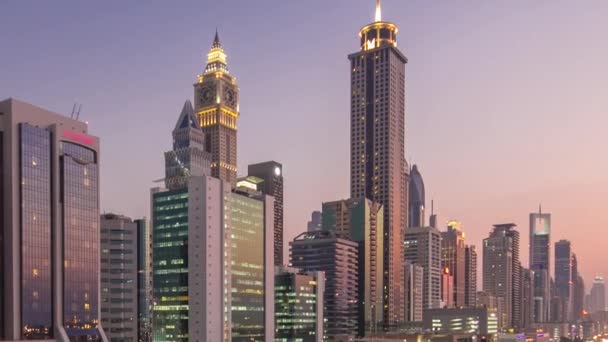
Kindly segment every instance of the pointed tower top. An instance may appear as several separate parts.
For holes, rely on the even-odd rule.
[[[375,20],[375,22],[380,22],[382,21],[381,8],[381,0],[376,0]]]
[[[214,40],[212,44],[212,48],[222,48],[221,43],[219,38],[218,29],[216,28]]]
[[[539,205],[539,214],[542,214],[542,207],[540,202]]]
[[[200,128],[198,119],[194,112],[193,106],[190,100],[186,100],[175,127],[176,130],[190,127],[193,128]]]
[[[214,38],[210,51],[207,55],[207,65],[205,69],[204,74],[216,73],[219,72],[224,73],[228,73],[227,62],[227,55],[225,54],[219,38],[217,27]]]

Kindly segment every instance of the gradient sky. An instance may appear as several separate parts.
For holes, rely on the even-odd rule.
[[[170,149],[172,129],[185,99],[192,99],[195,75],[202,72],[216,26],[228,56],[230,70],[238,79],[241,91],[238,156],[240,171],[250,163],[274,159],[284,164],[286,240],[305,229],[311,211],[320,208],[322,202],[349,196],[349,67],[346,56],[358,49],[357,31],[373,19],[374,0],[329,0],[285,1],[276,0],[105,2],[47,1],[2,1],[0,8],[0,98],[14,97],[68,115],[75,101],[83,104],[81,119],[88,121],[92,133],[101,137],[101,208],[135,217],[149,215],[149,188],[164,175],[163,151]],[[383,18],[399,25],[399,47],[410,60],[406,67],[406,154],[409,162],[418,164],[426,184],[428,201],[433,198],[441,223],[454,218],[463,222],[468,241],[479,246],[493,223],[515,222],[520,226],[524,266],[528,255],[528,214],[542,202],[543,209],[553,214],[553,240],[571,239],[588,288],[594,273],[608,274],[608,236],[605,232],[608,212],[608,162],[606,129],[608,125],[608,2],[604,0],[472,1],[384,0]]]

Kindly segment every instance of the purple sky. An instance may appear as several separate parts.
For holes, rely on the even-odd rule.
[[[0,14],[0,98],[15,97],[68,115],[75,100],[83,104],[81,119],[89,121],[91,132],[102,138],[102,209],[136,217],[148,214],[151,181],[163,177],[163,151],[170,149],[170,133],[184,101],[192,98],[194,76],[202,71],[216,25],[229,58],[229,66],[241,89],[239,129],[239,170],[245,170],[248,163],[274,159],[284,164],[287,239],[304,230],[311,211],[320,208],[321,202],[349,196],[349,76],[347,54],[357,51],[359,28],[372,20],[374,0],[249,1],[198,1],[153,1],[144,3],[111,1],[101,3],[20,1],[2,2]],[[553,216],[553,242],[565,237],[572,241],[588,286],[595,272],[608,275],[606,227],[608,208],[608,165],[606,129],[608,125],[608,28],[605,17],[608,7],[606,0],[573,1],[557,0],[492,2],[484,1],[424,1],[384,0],[383,18],[399,25],[399,48],[408,56],[407,75],[406,152],[409,162],[418,164],[426,183],[428,200],[434,198],[441,223],[453,218],[462,220],[469,242],[479,246],[493,223],[516,222],[521,228],[523,261],[527,266],[528,212],[537,210],[539,201]]]

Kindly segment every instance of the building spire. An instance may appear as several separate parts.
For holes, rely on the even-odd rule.
[[[216,73],[217,72],[228,73],[227,62],[227,56],[224,51],[220,41],[218,31],[216,27],[215,34],[211,49],[207,55],[207,65],[205,69],[204,74]]]
[[[220,41],[217,26],[216,28],[214,40],[212,46],[212,48],[221,48],[221,44]]]
[[[540,202],[539,205],[539,214],[542,214],[542,207]]]
[[[380,22],[382,21],[381,8],[381,0],[376,0],[375,20],[375,22]]]

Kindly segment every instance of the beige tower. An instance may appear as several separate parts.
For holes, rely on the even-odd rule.
[[[217,31],[209,54],[206,67],[203,74],[197,77],[197,81],[194,85],[195,113],[199,116],[199,121],[205,135],[205,150],[211,154],[211,175],[234,185],[236,181],[237,167],[237,119],[239,115],[238,95],[239,89],[236,83],[236,78],[230,75],[227,65],[227,57],[221,45]]]
[[[383,205],[384,211],[384,300],[384,324],[389,327],[398,325],[404,321],[404,254],[403,245],[407,215],[407,192],[406,181],[408,177],[405,156],[405,66],[407,59],[397,48],[396,38],[398,30],[395,24],[382,21],[379,1],[377,1],[375,22],[365,26],[359,31],[360,43],[360,51],[349,55],[351,76],[351,198],[364,197]]]

